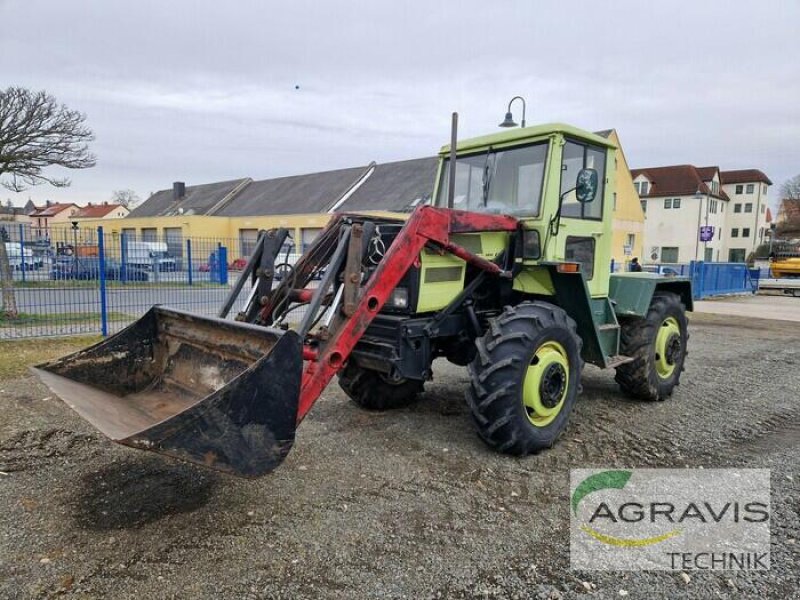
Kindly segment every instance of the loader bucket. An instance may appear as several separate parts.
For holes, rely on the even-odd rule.
[[[126,329],[94,346],[32,369],[50,389],[102,433],[118,443],[155,452],[249,478],[265,474],[278,466],[289,452],[294,441],[302,366],[302,343],[297,333],[206,317],[156,306]]]

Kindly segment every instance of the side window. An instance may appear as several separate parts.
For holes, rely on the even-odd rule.
[[[595,251],[595,239],[591,237],[568,236],[566,240],[565,251],[565,260],[567,261],[580,263],[582,273],[583,271],[586,280],[591,280],[593,276]]]
[[[571,218],[592,219],[601,220],[602,216],[605,179],[605,166],[606,154],[605,149],[576,143],[569,140],[564,146],[562,152],[561,183],[561,195],[574,188],[578,172],[583,168],[594,168],[598,174],[598,188],[596,197],[592,202],[584,204],[578,203],[575,194],[571,192],[565,196],[562,208],[562,216]]]

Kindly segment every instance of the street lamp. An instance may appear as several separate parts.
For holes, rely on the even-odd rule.
[[[79,225],[79,221],[72,221],[73,241],[74,239],[73,246],[73,256],[77,258],[78,237]]]
[[[526,104],[524,98],[520,96],[514,96],[509,102],[507,111],[503,122],[498,125],[500,127],[507,128],[519,126],[514,120],[511,110],[511,105],[516,100],[520,100],[522,103],[522,116],[521,127],[525,128],[526,124],[525,116],[526,110]]]

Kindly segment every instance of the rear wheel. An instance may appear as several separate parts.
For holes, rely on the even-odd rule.
[[[620,350],[622,354],[634,358],[632,362],[617,367],[615,379],[623,391],[632,396],[643,400],[654,401],[664,400],[672,395],[675,386],[679,385],[680,374],[683,370],[687,349],[688,334],[685,309],[677,294],[666,292],[658,292],[653,295],[646,317],[639,319],[632,319],[622,322]]]
[[[392,379],[383,373],[363,368],[351,361],[348,365],[339,375],[338,382],[343,391],[357,404],[363,408],[370,410],[387,410],[405,407],[414,402],[423,390],[424,385],[422,381],[407,379]]]
[[[480,436],[491,447],[508,454],[523,455],[551,447],[565,427],[578,394],[583,363],[580,355],[582,342],[576,332],[575,322],[560,308],[544,302],[531,302],[505,308],[501,315],[491,321],[487,333],[476,341],[477,355],[469,367],[471,385],[466,396]]]

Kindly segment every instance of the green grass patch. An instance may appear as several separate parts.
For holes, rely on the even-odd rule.
[[[0,380],[15,378],[26,375],[28,367],[69,354],[100,341],[103,337],[99,336],[81,336],[57,338],[14,341],[0,341]]]
[[[0,326],[5,328],[27,326],[44,325],[61,325],[65,324],[100,323],[101,316],[100,313],[90,312],[75,312],[71,313],[20,313],[15,317],[11,318],[6,314],[0,314]],[[114,312],[108,312],[108,322],[126,321],[135,319],[135,317],[124,313]]]

